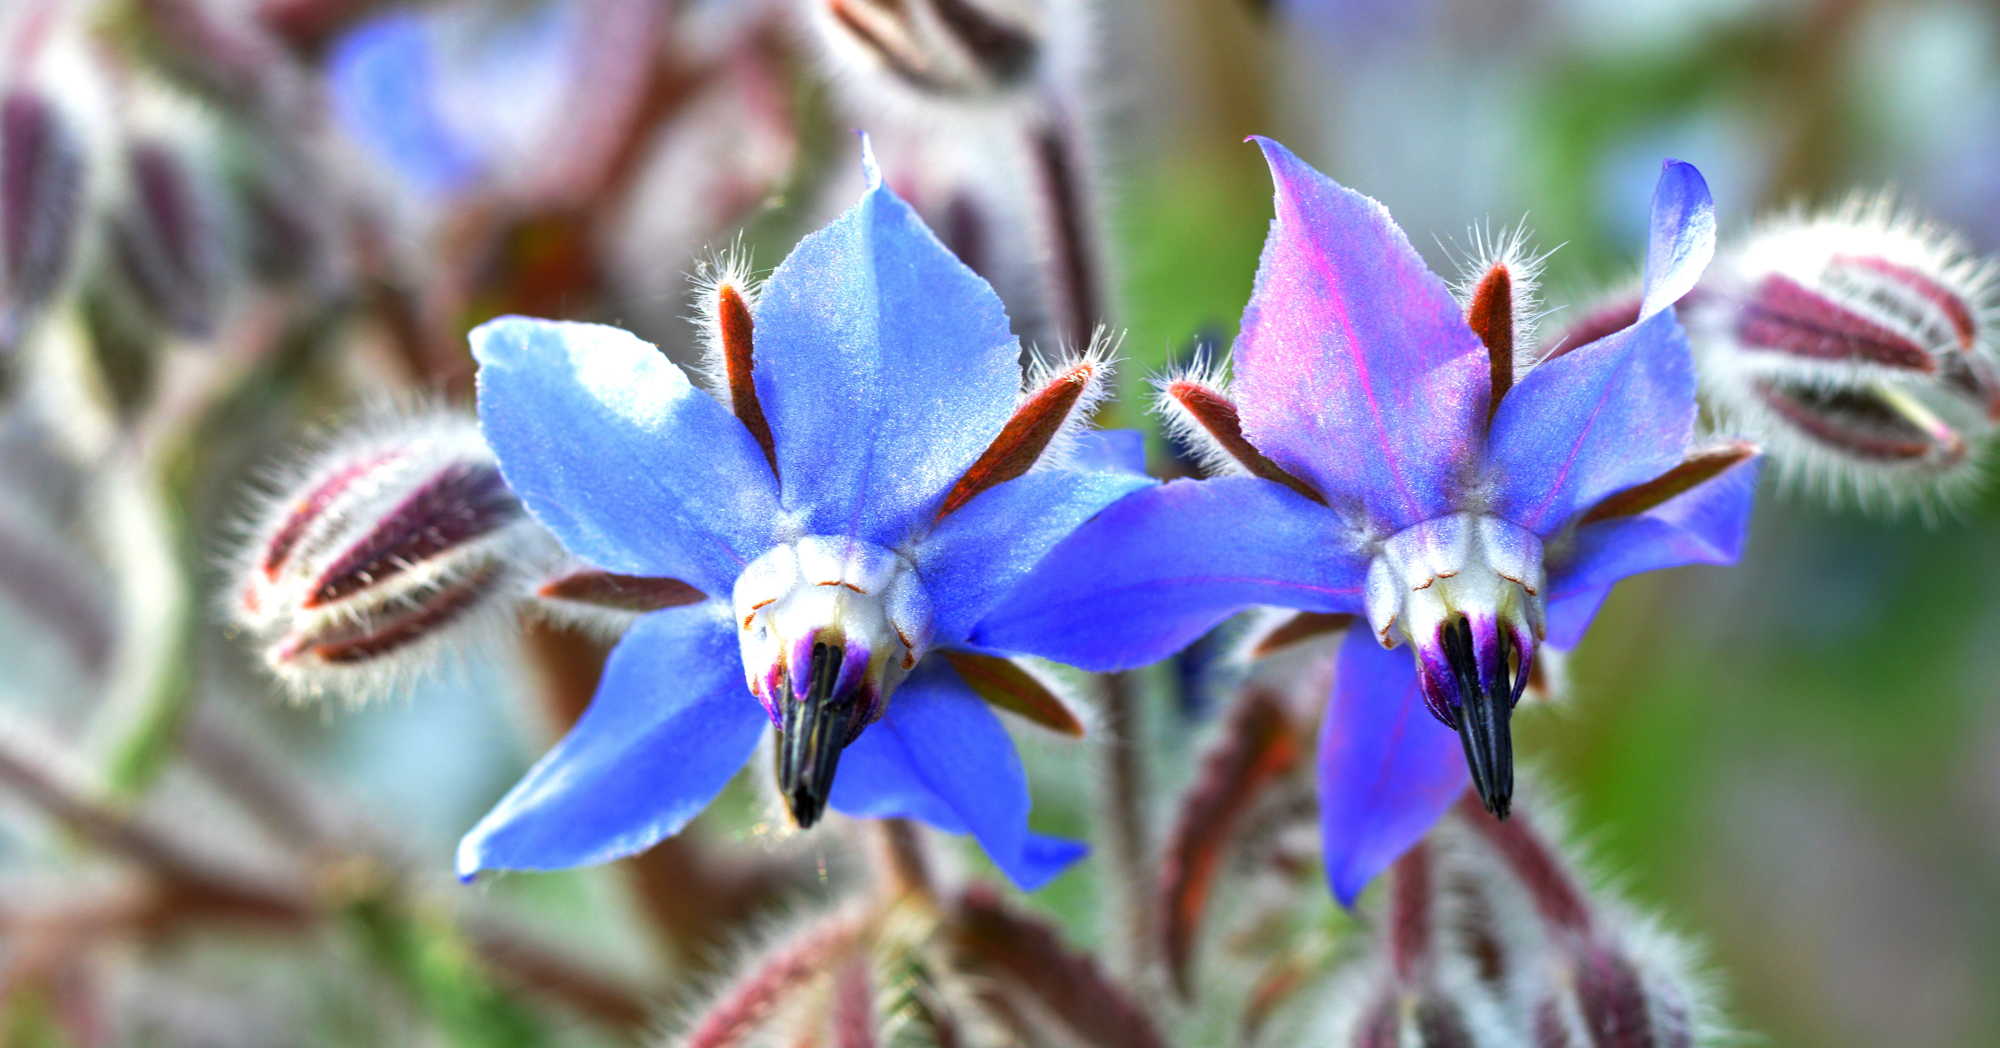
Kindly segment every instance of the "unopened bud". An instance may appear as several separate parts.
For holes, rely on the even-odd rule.
[[[1867,501],[1932,503],[1960,495],[1977,478],[1977,451],[2000,425],[2000,326],[1994,303],[2000,268],[1969,255],[1956,236],[1897,211],[1887,197],[1858,198],[1827,215],[1771,221],[1721,257],[1682,309],[1699,362],[1704,392],[1729,426],[1763,442],[1785,476]]]
[[[891,91],[906,96],[919,105],[940,101],[977,101],[1002,97],[1030,78],[1042,55],[1038,31],[1024,20],[1025,12],[1010,11],[994,0],[815,0],[811,8],[830,63],[841,72],[887,82]]]
[[[525,571],[547,556],[548,540],[523,513],[471,420],[445,416],[400,421],[346,438],[315,460],[262,515],[230,608],[236,624],[257,638],[266,663],[292,691],[307,698],[334,689],[361,698],[427,670],[511,621]]]
[[[0,100],[0,267],[0,354],[13,347],[35,314],[62,282],[74,252],[83,182],[81,150],[55,107],[38,91],[17,87]]]
[[[1528,817],[1495,820],[1469,798],[1458,806],[1456,825],[1470,832],[1441,851],[1449,856],[1446,876],[1461,899],[1458,933],[1469,956],[1480,957],[1489,981],[1507,998],[1508,1012],[1527,1023],[1520,1040],[1540,1048],[1687,1048],[1713,1025],[1702,982],[1693,976],[1690,948],[1604,892],[1589,890],[1573,865]]]
[[[111,220],[111,247],[118,269],[136,300],[155,320],[182,335],[201,338],[212,330],[219,293],[223,239],[213,210],[196,185],[195,177],[181,154],[161,141],[140,141],[127,154],[128,199]]]

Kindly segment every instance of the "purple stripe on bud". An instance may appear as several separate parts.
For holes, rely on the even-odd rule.
[[[192,178],[182,158],[159,142],[143,142],[132,147],[127,160],[133,195],[122,215],[113,222],[112,251],[135,295],[163,323],[188,336],[202,336],[211,329],[217,287],[216,232],[197,195]]]
[[[319,520],[328,508],[358,480],[398,456],[398,450],[391,449],[380,454],[368,457],[339,469],[294,503],[284,522],[267,545],[262,567],[267,578],[275,580],[297,543],[312,524]]]
[[[503,575],[497,566],[490,565],[450,584],[421,591],[410,606],[352,623],[323,622],[283,640],[272,652],[273,661],[287,663],[308,659],[333,666],[354,665],[385,657],[456,624],[497,592]]]
[[[61,282],[73,252],[82,183],[81,158],[53,106],[39,94],[16,88],[0,104],[0,262],[4,262],[4,309],[0,309],[0,348],[14,343],[32,311],[43,303]]]
[[[507,525],[520,517],[522,510],[494,465],[453,463],[421,485],[322,573],[304,606],[311,609],[353,595]]]
[[[1740,310],[1737,333],[1747,347],[1788,353],[1820,360],[1853,360],[1927,373],[1937,370],[1937,362],[1926,348],[1906,336],[1847,309],[1844,304],[1808,288],[1781,274],[1770,274]]]

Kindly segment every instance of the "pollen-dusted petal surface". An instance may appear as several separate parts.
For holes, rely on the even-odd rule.
[[[1067,468],[1080,471],[1125,473],[1146,476],[1146,458],[1144,436],[1139,430],[1115,430],[1084,430],[1073,435],[1067,453],[1062,461]]]
[[[1694,370],[1686,335],[1671,311],[1658,312],[1639,323],[1535,367],[1503,400],[1491,427],[1489,456],[1498,481],[1497,513],[1545,538],[1560,530],[1569,519],[1611,493],[1654,478],[1679,464],[1689,446],[1696,412]]]
[[[913,817],[951,833],[971,833],[994,861],[1018,887],[1032,892],[1087,852],[1083,844],[1034,835],[1026,828],[1030,799],[1022,766],[1012,741],[997,717],[941,657],[924,659],[891,698],[883,718],[867,728],[844,752],[832,787],[831,806],[853,817]]]
[[[1582,526],[1550,559],[1549,643],[1559,647],[1571,647],[1581,636],[1611,583],[1636,574],[1694,563],[1732,564],[1741,554],[1747,536],[1760,460],[1752,458],[1733,466],[1713,478],[1641,514],[1604,520]]]
[[[740,423],[655,348],[627,332],[607,326],[506,317],[480,326],[470,334],[478,371],[478,402],[482,429],[513,492],[573,555],[593,566],[621,574],[682,579],[710,594],[727,594],[741,567],[771,546],[779,514],[776,484],[759,447]]]
[[[870,162],[871,187],[858,205],[803,241],[773,274],[758,300],[755,331],[756,385],[776,442],[785,507],[804,514],[808,533],[850,535],[893,548],[931,518],[939,499],[983,451],[1013,413],[1020,383],[1019,350],[1000,300],[987,283],[952,255],[906,203],[882,185]]]
[[[1235,351],[1233,393],[1239,405],[1245,436],[1274,463],[1317,488],[1332,503],[1363,500],[1379,522],[1396,528],[1447,513],[1490,407],[1487,351],[1464,319],[1446,283],[1430,271],[1380,204],[1323,176],[1275,142],[1259,138],[1276,184],[1276,210]]]
[[[631,627],[612,654],[593,702],[574,728],[462,839],[456,862],[461,878],[485,869],[550,870],[607,862],[636,852],[677,831],[706,806],[750,756],[768,720],[746,688],[729,608],[718,601],[646,614]]]
[[[1127,494],[1155,484],[1151,479],[1126,473],[1085,473],[1066,470],[1042,470],[1008,481],[979,495],[964,507],[941,521],[935,531],[917,547],[916,565],[934,604],[934,644],[955,644],[967,638],[976,622],[1056,544],[1076,527]]]
[[[1361,612],[1367,560],[1351,547],[1336,514],[1279,484],[1252,477],[1229,477],[1198,481],[1184,480],[1136,492],[1111,506],[1063,540],[973,629],[972,640],[983,647],[1042,656],[1092,670],[1113,670],[1151,663],[1171,654],[1231,614],[1260,603],[1320,612]]]
[[[1321,726],[1318,755],[1319,806],[1326,873],[1333,893],[1344,906],[1351,907],[1370,880],[1393,863],[1431,828],[1470,783],[1459,735],[1434,719],[1422,700],[1413,658],[1406,648],[1387,650],[1357,631],[1344,640],[1336,663],[1334,687]]]

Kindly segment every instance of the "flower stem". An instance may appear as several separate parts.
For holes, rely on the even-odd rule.
[[[1113,902],[1112,915],[1123,948],[1120,967],[1129,981],[1136,983],[1150,970],[1155,955],[1152,898],[1153,881],[1146,801],[1147,793],[1137,694],[1141,683],[1134,673],[1105,675],[1103,713],[1099,730],[1100,825],[1096,834],[1103,850],[1108,881],[1104,890]]]

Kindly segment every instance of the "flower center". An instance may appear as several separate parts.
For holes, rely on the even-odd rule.
[[[777,766],[780,789],[800,827],[812,826],[825,807],[840,751],[882,714],[887,697],[925,653],[932,629],[931,603],[911,562],[888,549],[848,537],[811,536],[774,548],[746,567],[732,591],[748,688],[760,700],[778,733]]]
[[[1546,633],[1542,543],[1535,534],[1510,522],[1485,514],[1461,513],[1421,522],[1391,536],[1370,564],[1365,603],[1372,628],[1385,648],[1407,639],[1413,648],[1421,690],[1430,712],[1460,733],[1475,786],[1489,809],[1504,817],[1512,793],[1511,712],[1528,678],[1537,644]]]

